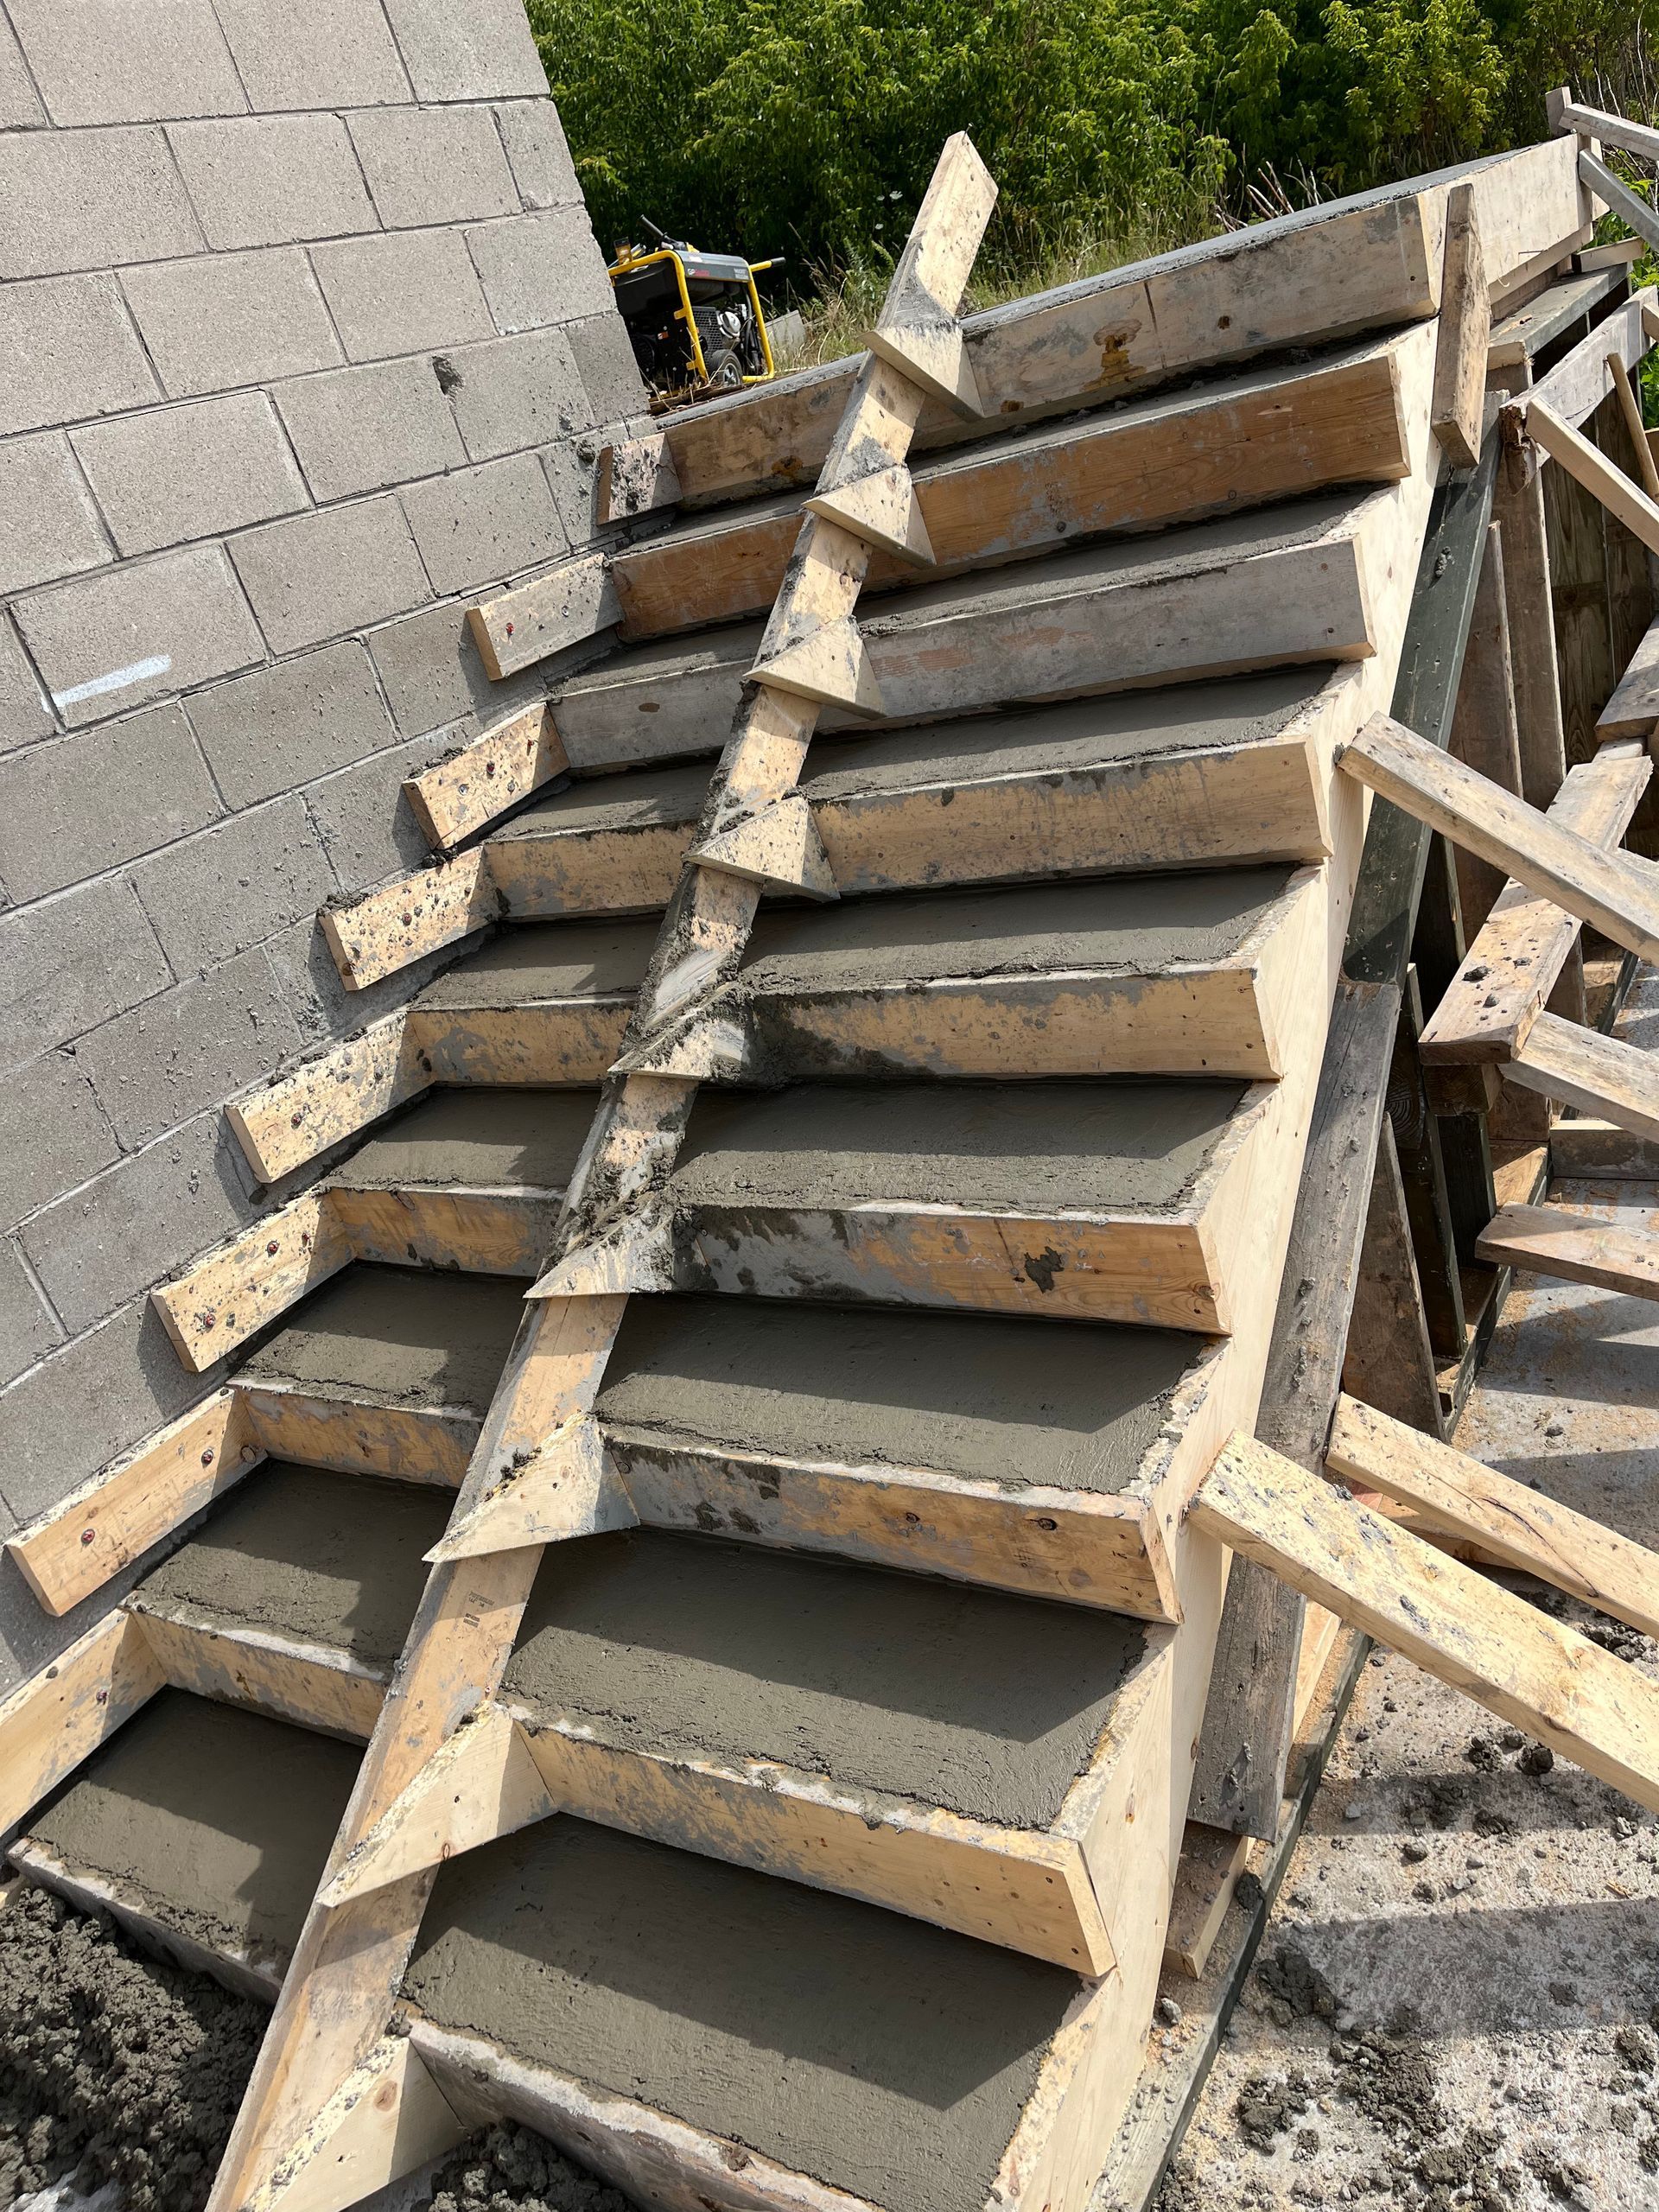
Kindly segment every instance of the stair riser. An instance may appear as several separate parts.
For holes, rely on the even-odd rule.
[[[692,1448],[607,1430],[607,1450],[642,1524],[812,1552],[1160,1621],[1179,1618],[1178,1601],[1155,1515],[1138,1498],[1089,1497],[1049,1488],[1009,1495],[871,1468],[814,1466]]]
[[[485,1008],[415,1010],[409,1020],[420,1065],[429,1083],[505,1085],[594,1084],[602,1080],[617,1055],[634,1000],[632,992],[603,997]]]
[[[529,1746],[551,1797],[565,1811],[686,1850],[859,1898],[1090,1974],[1109,1971],[1113,1953],[1083,1853],[1071,1840],[996,1828],[896,1799],[867,1799],[769,1764],[741,1771],[635,1756],[551,1727],[531,1733]]]
[[[385,1679],[340,1654],[291,1643],[251,1630],[232,1630],[207,1620],[177,1617],[147,1609],[139,1599],[130,1606],[170,1685],[217,1702],[240,1706],[327,1734],[366,1742],[386,1694]]]
[[[477,1416],[460,1412],[419,1412],[263,1385],[243,1386],[244,1402],[259,1444],[270,1456],[309,1465],[454,1489],[460,1486],[482,1425]]]
[[[31,1882],[56,1894],[78,1910],[95,1918],[108,1914],[143,1951],[190,1974],[206,1976],[236,1993],[268,2006],[276,2003],[285,1968],[244,1952],[219,1951],[158,1919],[138,1897],[108,1879],[68,1866],[43,1846],[26,1839],[13,1847],[9,1855]]]
[[[543,1192],[449,1191],[416,1186],[391,1190],[337,1189],[334,1194],[339,1218],[358,1259],[392,1265],[419,1265],[486,1274],[533,1277],[550,1245],[562,1193]]]

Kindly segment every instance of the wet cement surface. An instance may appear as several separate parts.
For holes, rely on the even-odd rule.
[[[1107,969],[1154,976],[1176,963],[1217,963],[1235,953],[1288,880],[1290,869],[1282,868],[1045,885],[999,891],[871,899],[762,914],[742,964],[745,982],[756,990],[815,990],[915,982],[930,977]]]
[[[201,1530],[147,1577],[141,1593],[147,1606],[203,1615],[224,1625],[261,1628],[348,1654],[365,1665],[389,1670],[399,1652],[429,1571],[422,1556],[444,1533],[454,1500],[447,1491],[367,1476],[332,1472],[273,1460],[246,1477]]]
[[[741,1300],[654,1298],[632,1300],[607,1367],[598,1409],[618,1425],[664,1430],[728,1447],[798,1458],[919,1467],[1016,1488],[1031,1483],[1117,1493],[1135,1482],[1162,1427],[1170,1395],[1204,1351],[1199,1340],[1160,1330]]]
[[[594,995],[635,989],[643,976],[660,925],[655,918],[633,920],[558,920],[517,925],[489,940],[480,950],[448,969],[423,991],[416,1004],[423,1009],[512,1007],[539,1001]]]
[[[1091,1759],[1124,1676],[1146,1648],[1143,1625],[1096,1611],[711,1539],[639,1529],[548,1548],[504,1688],[542,1716],[590,1727],[603,1741],[648,1754],[741,1761],[758,1758],[1010,1827],[1044,1829],[1058,1816],[1068,1788]]]
[[[1048,2044],[1079,1984],[1061,1969],[903,1916],[560,1816],[452,1862],[440,1876],[406,1981],[406,1993],[440,2024],[484,2033],[521,2058],[646,2102],[896,2212],[980,2212]]]
[[[288,1724],[169,1688],[162,1690],[96,1755],[62,1797],[29,1823],[29,1834],[74,1870],[92,1872],[142,1898],[158,1922],[214,1949],[285,1955],[296,1941],[356,1774],[359,1749]]]
[[[900,790],[937,781],[982,779],[1008,774],[1070,774],[1154,753],[1161,754],[1247,744],[1274,735],[1319,691],[1329,672],[1318,667],[1116,695],[1014,714],[952,720],[816,744],[802,782],[812,801],[845,802],[868,792]]]
[[[780,1094],[735,1096],[703,1090],[694,1109],[671,1188],[687,1204],[830,1207],[868,1202],[943,1204],[1049,1213],[1094,1210],[1171,1211],[1184,1202],[1216,1149],[1245,1087],[1235,1083],[1035,1080],[1017,1086],[987,1084],[798,1086]]]
[[[409,1185],[563,1190],[592,1124],[599,1094],[594,1089],[525,1089],[457,1086],[435,1090],[400,1115],[352,1155],[331,1179],[350,1189],[391,1189]]]
[[[578,779],[553,798],[529,810],[490,836],[492,845],[556,831],[604,831],[695,823],[708,792],[710,772],[706,764],[689,767],[654,768],[631,773]]]
[[[369,1265],[359,1262],[311,1295],[283,1329],[256,1351],[239,1372],[247,1382],[286,1382],[308,1391],[364,1398],[379,1404],[421,1408],[457,1408],[481,1414],[486,1409],[523,1313],[523,1286],[516,1281]]]

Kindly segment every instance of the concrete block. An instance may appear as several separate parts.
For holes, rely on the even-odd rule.
[[[368,110],[350,118],[351,133],[380,218],[388,229],[438,224],[518,212],[518,192],[490,108],[482,106]]]
[[[276,401],[311,490],[320,501],[400,484],[459,465],[467,458],[450,406],[431,360],[423,355],[402,360],[358,366],[298,380],[277,388]]]
[[[435,231],[360,238],[315,249],[311,258],[349,359],[360,362],[454,345],[490,334],[490,319],[461,231]]]
[[[9,1241],[0,1244],[0,1389],[16,1379],[63,1340],[63,1331],[48,1311],[24,1267],[19,1249]]]
[[[0,13],[0,130],[35,126],[46,121],[45,112],[32,84],[15,35],[3,13]]]
[[[129,881],[113,877],[40,904],[0,916],[0,1073],[7,1072],[139,1003],[170,985],[171,971]]]
[[[236,565],[273,652],[282,654],[343,635],[429,601],[433,595],[408,526],[395,499],[385,498],[297,518],[248,534],[234,542]]]
[[[0,615],[0,756],[51,733],[54,726],[52,713],[9,619]]]
[[[349,895],[431,860],[430,848],[402,798],[394,798],[402,782],[452,751],[467,733],[452,728],[400,745],[308,788],[305,797],[338,880]]]
[[[162,396],[114,278],[98,274],[32,283],[0,284],[0,435],[119,411]]]
[[[625,325],[611,302],[604,313],[571,324],[566,333],[588,396],[594,423],[611,426],[648,410],[649,397],[632,352]]]
[[[146,0],[140,16],[127,0],[9,0],[10,14],[53,121],[64,126],[245,113],[248,104],[210,0]]]
[[[186,707],[222,793],[232,806],[239,808],[282,792],[364,758],[392,741],[393,732],[367,653],[360,643],[348,642],[313,652],[193,695]]]
[[[176,972],[182,974],[213,967],[258,945],[303,917],[310,918],[337,887],[301,798],[289,796],[232,817],[155,855],[132,872],[141,902]]]
[[[552,560],[568,548],[547,479],[534,454],[524,454],[426,480],[403,492],[403,504],[432,583],[438,592],[461,592],[495,582]]]
[[[547,328],[461,349],[446,357],[449,365],[449,397],[470,459],[482,461],[551,443],[590,426],[593,419],[585,387],[564,331]]]
[[[576,203],[582,197],[559,113],[551,99],[537,99],[503,104],[495,110],[512,171],[524,206],[531,210],[562,207]]]
[[[339,117],[327,114],[296,114],[176,125],[168,135],[208,241],[215,248],[241,248],[341,236],[378,227],[345,124]]]
[[[462,8],[452,0],[387,0],[387,10],[418,99],[452,101],[547,93],[547,79],[520,0],[471,0]]]
[[[607,532],[599,522],[597,507],[598,459],[602,440],[588,433],[544,448],[541,455],[564,528],[573,546],[581,547],[596,540],[603,542],[615,532]]]
[[[202,234],[168,153],[162,130],[152,126],[75,131],[41,130],[0,135],[0,270],[9,280],[92,270],[200,251]]]
[[[174,702],[98,729],[29,747],[0,762],[0,877],[19,901],[47,895],[200,828],[223,810],[181,707]]]
[[[408,99],[411,91],[379,0],[287,0],[277,9],[267,0],[218,0],[219,16],[253,108],[258,111],[358,107]]]
[[[202,1116],[121,1161],[101,1176],[34,1217],[20,1234],[24,1250],[66,1325],[75,1334],[105,1318],[253,1217],[255,1211],[231,1151],[235,1144],[217,1113]]]
[[[8,1226],[90,1179],[118,1158],[120,1147],[73,1048],[48,1052],[10,1074],[0,1086],[0,1160],[6,1163],[0,1184],[0,1210]]]
[[[166,407],[80,428],[71,440],[122,555],[130,556],[245,527],[308,506],[308,495],[270,400],[264,392],[245,392]]]
[[[122,567],[21,598],[13,606],[18,626],[61,718],[73,728],[264,660],[264,647],[226,553],[219,546],[200,546]]]
[[[67,1345],[0,1398],[0,1494],[16,1522],[23,1522],[53,1505],[117,1454],[130,1448],[223,1382],[222,1368],[206,1376],[190,1376],[179,1361],[146,1297],[132,1300],[103,1327]],[[94,1616],[111,1601],[107,1590],[88,1600]]]
[[[111,547],[67,440],[56,432],[0,443],[0,515],[6,518],[0,534],[0,593],[20,590],[93,568],[112,558]]]
[[[338,365],[344,358],[308,258],[301,249],[255,250],[127,270],[121,278],[127,299],[169,397],[188,397]]]
[[[497,329],[505,334],[614,310],[612,287],[584,207],[578,205],[480,226],[465,233]]]
[[[79,1040],[77,1053],[124,1145],[130,1149],[148,1145],[278,1065],[299,1044],[298,1032],[262,951],[257,948],[206,973],[186,980]]]
[[[448,601],[372,632],[367,640],[399,731],[408,736],[424,735],[443,727],[461,722],[468,734],[484,722],[504,719],[546,693],[545,674],[537,667],[496,683],[484,671],[465,618],[466,602]]]

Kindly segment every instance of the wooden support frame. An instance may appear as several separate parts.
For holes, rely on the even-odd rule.
[[[140,1623],[121,1609],[100,1618],[43,1671],[35,1675],[0,1703],[0,1836],[14,1829],[36,1805],[165,1685],[165,1672]]]
[[[1643,359],[1654,342],[1649,327],[1659,302],[1659,292],[1649,288],[1618,303],[1605,319],[1596,323],[1548,372],[1503,407],[1501,421],[1505,437],[1513,444],[1525,433],[1529,414],[1535,406],[1547,408],[1554,419],[1578,429],[1617,387],[1618,378],[1609,357],[1617,358],[1628,383],[1628,366]]]
[[[1514,1078],[1551,1098],[1561,1100],[1644,1138],[1659,1139],[1659,1065],[1651,1053],[1545,1012],[1538,1017],[1510,1067]]]
[[[1455,467],[1472,469],[1478,462],[1482,435],[1487,353],[1491,325],[1491,296],[1480,240],[1474,187],[1466,180],[1452,187],[1446,201],[1440,327],[1431,422],[1435,436]]]
[[[1642,1299],[1659,1300],[1659,1236],[1650,1231],[1559,1206],[1513,1205],[1499,1209],[1481,1239],[1482,1253],[1489,1261]]]
[[[283,2187],[327,2155],[328,2101],[380,2044],[426,1897],[429,1878],[416,1875],[332,1910],[315,1903],[209,2200],[209,2212],[271,2212]],[[324,1879],[386,1811],[461,1720],[499,1684],[534,1576],[539,1550],[525,1548],[435,1566],[362,1768]],[[542,1300],[528,1309],[461,1493],[459,1510],[469,1513],[515,1460],[567,1420],[589,1412],[626,1301],[620,1294]],[[577,1247],[607,1211],[624,1206],[673,1161],[695,1086],[635,1076],[607,1086],[567,1205],[560,1254]],[[741,954],[759,905],[758,887],[689,863],[664,922],[626,1041],[636,1044],[685,1006]],[[743,700],[696,842],[731,827],[795,786],[817,718],[817,707],[758,683]],[[823,490],[868,472],[874,444],[893,461],[905,460],[925,395],[874,359],[859,371],[841,435],[820,480]],[[868,550],[844,531],[810,516],[770,632],[779,637],[810,617],[829,623],[849,614],[864,574]],[[933,296],[953,305],[965,286],[979,237],[958,222],[947,262],[930,261]],[[969,141],[952,139],[929,204],[950,204],[954,176],[984,173]]]
[[[1526,433],[1651,552],[1659,553],[1659,505],[1603,454],[1596,446],[1542,403],[1535,399],[1527,406]]]

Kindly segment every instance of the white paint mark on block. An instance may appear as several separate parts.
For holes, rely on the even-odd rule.
[[[60,711],[91,698],[105,696],[168,672],[172,664],[169,655],[150,657],[52,695],[54,706]]]

